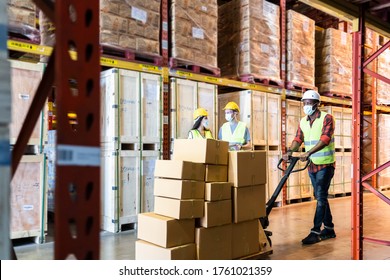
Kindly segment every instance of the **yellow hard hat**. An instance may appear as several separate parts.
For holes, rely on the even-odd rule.
[[[193,117],[195,121],[198,117],[202,116],[206,116],[206,117],[208,116],[208,112],[203,108],[199,108],[195,110],[193,114]]]
[[[222,109],[225,110],[233,110],[239,112],[240,112],[239,106],[234,102],[228,102],[226,106]]]

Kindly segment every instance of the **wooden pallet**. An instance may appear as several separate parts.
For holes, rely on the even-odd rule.
[[[220,77],[221,73],[220,68],[210,66],[196,63],[196,62],[171,57],[169,60],[169,67],[176,70],[180,70],[187,71],[198,74],[215,76],[216,77]]]
[[[163,62],[163,59],[161,55],[155,54],[150,54],[141,52],[131,49],[124,48],[117,46],[103,44],[100,46],[101,50],[101,54],[108,57],[125,60],[126,61],[138,63],[144,63],[151,64],[157,66],[162,66]]]
[[[291,199],[286,201],[288,205],[289,204],[294,204],[299,203],[312,201],[314,199],[311,197],[304,197],[306,198],[301,198]]]
[[[291,81],[287,81],[286,84],[286,88],[290,90],[292,90],[304,92],[307,90],[316,90],[317,92],[318,88],[317,87],[302,83],[293,82]]]
[[[283,87],[283,82],[280,80],[274,80],[267,78],[265,78],[255,74],[247,74],[245,75],[241,75],[239,78],[240,81],[249,83],[258,84],[262,85],[269,86]]]
[[[330,97],[344,99],[349,99],[351,100],[352,98],[351,93],[347,93],[333,92],[322,92],[319,94],[325,96]]]

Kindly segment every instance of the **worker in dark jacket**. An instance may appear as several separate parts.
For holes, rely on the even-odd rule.
[[[330,206],[328,200],[328,192],[332,178],[333,178],[335,169],[335,154],[334,131],[335,125],[333,116],[318,109],[320,102],[320,96],[315,90],[308,90],[303,95],[302,100],[304,107],[305,117],[301,119],[295,138],[287,152],[283,157],[285,160],[304,143],[305,153],[300,156],[302,161],[311,160],[308,170],[309,174],[314,190],[314,194],[317,201],[314,219],[314,224],[308,236],[302,240],[302,244],[313,244],[325,239],[336,237]]]

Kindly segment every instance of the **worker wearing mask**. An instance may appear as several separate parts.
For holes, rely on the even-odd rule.
[[[238,115],[240,111],[239,106],[234,102],[229,102],[224,108],[225,114],[225,118],[227,122],[223,124],[219,131],[218,139],[229,142],[229,150],[233,151],[236,150],[251,150],[251,143],[250,134],[248,129],[245,123],[238,120]]]
[[[313,244],[323,240],[336,237],[330,206],[328,200],[328,192],[332,178],[333,178],[335,169],[335,152],[334,133],[335,125],[333,116],[318,109],[320,102],[320,96],[315,90],[308,90],[303,94],[302,101],[304,106],[303,109],[306,116],[301,119],[296,135],[287,153],[282,156],[285,161],[304,143],[305,151],[300,157],[301,161],[312,160],[308,167],[309,176],[311,180],[314,190],[314,194],[317,201],[314,219],[314,224],[308,236],[302,240],[302,244]]]
[[[208,112],[203,108],[199,108],[195,110],[193,114],[194,124],[188,135],[188,139],[200,139],[204,138],[209,139],[213,139],[213,136],[211,131],[209,128]]]

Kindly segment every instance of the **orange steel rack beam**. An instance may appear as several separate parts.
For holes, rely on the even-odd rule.
[[[57,114],[57,153],[55,199],[55,228],[54,259],[60,259],[74,258],[79,259],[99,259],[100,217],[100,72],[99,27],[99,1],[56,0],[55,5],[56,46],[55,59]],[[68,113],[73,113],[77,115],[77,125],[69,124]],[[69,54],[69,49],[75,49],[77,53],[77,58],[72,58]],[[71,85],[77,85],[77,91],[72,90]]]
[[[351,241],[351,258],[355,260],[363,260],[363,240],[365,241],[383,245],[390,246],[390,241],[376,239],[367,237],[363,237],[363,188],[368,190],[386,203],[390,205],[390,199],[377,190],[365,181],[377,174],[384,169],[390,167],[390,161],[378,167],[365,176],[362,176],[361,169],[362,158],[361,155],[362,143],[363,103],[363,93],[364,73],[369,74],[376,78],[388,83],[390,83],[390,79],[382,76],[365,68],[368,64],[378,57],[382,52],[390,46],[390,40],[365,61],[363,56],[364,52],[365,33],[364,29],[365,25],[365,5],[361,5],[359,9],[359,19],[358,30],[353,33],[353,73],[352,82],[353,88],[352,109],[353,127],[352,172],[352,190],[351,194],[352,198],[351,224],[352,228]],[[376,98],[372,101],[376,103]]]

